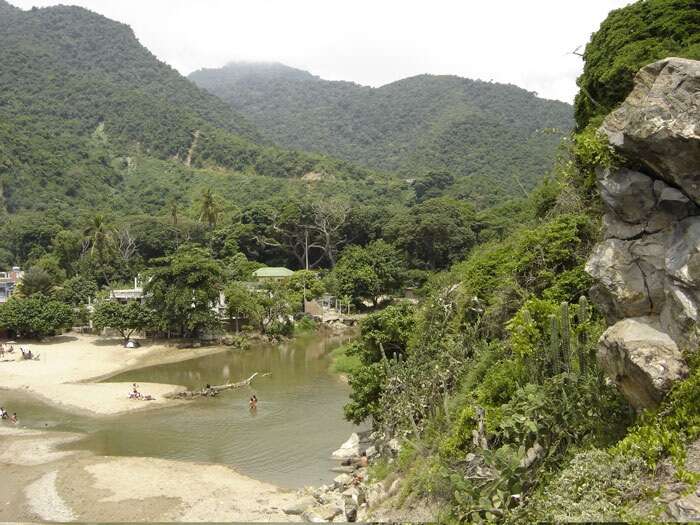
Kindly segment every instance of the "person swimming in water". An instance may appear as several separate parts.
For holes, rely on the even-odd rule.
[[[250,398],[249,402],[249,406],[251,411],[253,411],[257,409],[257,404],[258,400],[255,394]]]

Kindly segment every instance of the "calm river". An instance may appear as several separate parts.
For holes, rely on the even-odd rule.
[[[269,376],[255,379],[251,386],[224,392],[215,398],[198,399],[179,406],[108,418],[94,418],[66,413],[40,403],[19,399],[17,394],[2,396],[19,413],[22,426],[67,431],[85,432],[88,436],[72,447],[91,450],[100,455],[153,457],[229,464],[242,474],[288,488],[327,483],[335,476],[329,469],[337,464],[329,455],[356,429],[342,418],[342,408],[348,399],[349,388],[329,371],[330,351],[343,342],[338,338],[324,338],[314,334],[280,345],[259,344],[246,351],[234,350],[179,363],[155,366],[121,374],[108,380],[116,382],[150,382],[182,385],[197,390],[206,384],[222,384],[247,378],[255,372],[271,372]],[[255,415],[249,411],[248,399],[254,392],[260,401]]]

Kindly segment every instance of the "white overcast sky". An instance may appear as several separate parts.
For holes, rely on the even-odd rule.
[[[23,9],[61,4],[79,5],[130,25],[141,42],[158,57],[186,75],[202,67],[218,67],[230,61],[275,61],[307,70],[325,79],[353,81],[365,85],[377,86],[420,73],[448,74],[514,84],[535,92],[541,96],[571,102],[576,92],[575,80],[582,67],[581,59],[570,52],[586,43],[610,10],[627,5],[629,0],[264,0],[8,0]]]

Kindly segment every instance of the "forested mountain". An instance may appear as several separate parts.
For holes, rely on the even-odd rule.
[[[540,99],[534,94],[514,86],[471,80],[454,76],[422,75],[401,80],[376,89],[348,82],[323,80],[306,72],[279,64],[232,63],[220,69],[205,69],[192,73],[189,78],[202,87],[219,96],[248,118],[273,141],[283,146],[331,154],[369,167],[400,172],[409,178],[419,177],[428,170],[447,170],[456,180],[455,194],[469,196],[478,200],[498,188],[505,193],[522,195],[521,186],[530,190],[551,167],[560,138],[573,126],[572,107],[562,102]]]
[[[137,155],[173,160],[196,167],[220,167],[249,173],[279,177],[297,177],[309,172],[360,177],[367,173],[332,159],[279,149],[263,141],[250,123],[221,100],[197,87],[141,46],[129,27],[82,8],[62,6],[22,11],[0,0],[0,180],[6,211],[100,205],[109,197],[125,197],[118,188]]]

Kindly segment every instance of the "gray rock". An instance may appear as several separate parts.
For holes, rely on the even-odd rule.
[[[352,482],[353,478],[350,474],[344,473],[339,475],[334,478],[334,486],[338,488],[343,488],[350,484]]]
[[[700,332],[698,322],[698,305],[700,305],[700,297],[698,297],[698,291],[680,284],[668,278],[665,285],[666,297],[665,303],[660,318],[662,327],[682,349],[696,349],[700,343]]]
[[[608,239],[595,246],[585,267],[586,272],[596,280],[596,285],[592,295],[605,311],[609,319],[614,320],[626,317],[632,317],[649,315],[652,311],[652,304],[644,273],[636,258],[630,251],[633,241],[625,241],[617,239]],[[654,295],[659,293],[656,289]]]
[[[662,332],[657,318],[646,317],[625,319],[610,327],[600,338],[598,352],[598,361],[601,367],[615,382],[633,407],[640,410],[657,406],[675,382],[687,376],[688,370],[678,346],[666,333]]]
[[[682,522],[695,522],[700,521],[700,496],[695,492],[670,502],[667,509],[667,513],[673,521]]]
[[[657,197],[657,208],[661,211],[671,216],[676,220],[681,220],[689,216],[698,214],[698,207],[685,195],[679,190],[668,185],[659,179],[654,182],[654,192]]]
[[[520,463],[520,467],[526,469],[530,468],[533,464],[544,456],[545,449],[538,443],[540,442],[535,442],[532,447],[529,448]]]
[[[303,496],[282,509],[285,514],[292,515],[301,515],[308,509],[316,504],[316,500],[311,496]]]
[[[337,466],[339,467],[334,467],[330,469],[332,472],[350,474],[355,471],[355,467],[353,466]]]
[[[352,457],[359,456],[361,452],[360,447],[360,437],[357,433],[353,433],[341,446],[341,447],[332,453],[333,458],[338,459],[347,459]]]
[[[678,189],[697,203],[700,199],[700,124],[700,61],[676,58],[666,58],[642,68],[636,76],[633,90],[621,106],[606,118],[601,129],[615,148],[626,156],[642,163],[649,171]]]
[[[367,487],[366,498],[367,503],[370,508],[374,507],[386,499],[387,495],[382,483],[375,483]]]
[[[343,498],[347,501],[349,499],[358,505],[360,505],[365,502],[365,496],[363,491],[356,486],[351,486],[345,490],[342,494]]]
[[[401,488],[401,480],[399,479],[395,479],[391,484],[387,492],[387,496],[390,497],[396,496],[399,492]]]
[[[358,515],[358,505],[351,501],[346,501],[344,509],[344,515],[347,522],[356,522]]]
[[[331,520],[326,519],[319,513],[318,509],[307,509],[302,513],[302,518],[305,522],[316,523],[325,523]]]
[[[613,171],[605,170],[598,173],[598,183],[601,197],[606,206],[622,221],[628,223],[639,223],[645,220],[656,206],[656,197],[653,190],[653,179],[646,175],[626,168]]]
[[[633,224],[627,223],[621,220],[612,212],[606,212],[603,217],[604,238],[608,239],[612,238],[616,239],[625,240],[631,239],[637,237],[645,231],[645,225],[641,223]]]
[[[387,447],[389,448],[390,452],[395,454],[401,451],[401,446],[397,438],[391,438],[387,443]]]
[[[636,262],[640,269],[644,278],[644,283],[650,304],[649,314],[659,314],[662,310],[665,299],[665,259],[666,249],[665,245],[666,237],[666,233],[661,232],[653,234],[646,235],[636,240],[632,241],[629,246],[629,252]]]
[[[666,271],[671,278],[686,286],[696,288],[700,287],[700,217],[690,217],[679,222],[673,232],[665,258]]]

